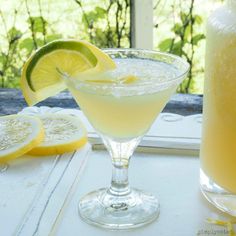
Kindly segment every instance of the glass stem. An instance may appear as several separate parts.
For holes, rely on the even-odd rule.
[[[129,195],[131,191],[129,186],[128,177],[128,170],[130,158],[132,155],[141,138],[141,136],[137,138],[131,139],[124,141],[120,142],[113,140],[106,136],[102,135],[103,141],[111,157],[112,165],[112,176],[111,185],[108,191],[111,195],[118,197],[120,196],[124,196]]]
[[[128,180],[128,174],[129,160],[127,159],[123,159],[125,160],[120,159],[118,159],[122,161],[117,161],[116,159],[112,159],[112,176],[111,185],[109,191],[112,195],[122,196],[126,195],[130,193],[129,181]]]

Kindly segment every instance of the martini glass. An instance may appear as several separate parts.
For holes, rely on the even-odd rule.
[[[71,78],[67,75],[63,76],[70,91],[84,113],[90,122],[102,139],[111,157],[112,167],[112,177],[110,187],[96,190],[85,195],[79,202],[79,213],[83,220],[91,224],[101,227],[111,229],[129,229],[139,227],[147,224],[158,218],[160,210],[158,199],[154,196],[141,190],[131,188],[128,181],[128,170],[130,158],[141,139],[149,129],[154,121],[178,86],[188,73],[189,65],[184,60],[177,56],[169,54],[149,50],[131,49],[108,49],[103,51],[108,54],[117,64],[117,69],[100,74],[91,74],[79,79]]]

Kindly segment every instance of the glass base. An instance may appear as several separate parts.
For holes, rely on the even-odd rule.
[[[209,178],[203,171],[204,170],[200,170],[200,182],[201,190],[206,199],[216,207],[222,211],[227,213],[233,216],[236,216],[236,194],[231,193],[226,190],[218,185]]]
[[[140,227],[150,223],[158,218],[160,210],[159,203],[158,199],[152,195],[148,194],[136,189],[133,189],[127,194],[120,196],[115,195],[111,193],[109,189],[104,188],[90,193],[86,195],[80,200],[79,205],[79,213],[83,220],[90,224],[104,228],[115,230],[125,230]]]

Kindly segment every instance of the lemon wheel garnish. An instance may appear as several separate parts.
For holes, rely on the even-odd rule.
[[[66,86],[62,79],[58,70],[66,73],[73,77],[79,73],[88,71],[97,73],[116,68],[115,67],[115,63],[109,56],[93,45],[85,41],[67,40],[57,40],[52,42],[51,42],[37,50],[27,61],[24,65],[20,82],[23,94],[28,104],[33,105],[45,99],[58,93],[66,88]]]
[[[30,150],[28,154],[35,155],[47,155],[62,154],[66,152],[70,152],[75,150],[83,146],[87,141],[87,134],[86,130],[78,117],[73,116],[65,114],[47,114],[39,116],[43,124],[45,131],[45,138],[43,142],[38,146]]]
[[[0,162],[2,163],[21,156],[36,146],[37,146],[43,141],[44,137],[44,131],[42,123],[39,118],[23,115],[11,115],[5,116],[0,117]]]

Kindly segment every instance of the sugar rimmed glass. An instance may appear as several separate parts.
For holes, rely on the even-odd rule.
[[[170,54],[150,50],[132,49],[107,49],[103,51],[115,60],[126,60],[127,76],[132,76],[133,72],[132,68],[134,60],[140,61],[141,70],[152,76],[140,82],[128,83],[102,83],[90,80],[79,80],[64,74],[63,77],[70,91],[84,113],[103,141],[111,157],[112,167],[112,178],[110,187],[96,190],[84,196],[79,202],[79,213],[83,220],[90,224],[105,228],[118,230],[136,228],[148,224],[158,218],[160,210],[159,202],[157,198],[151,194],[130,187],[128,179],[128,170],[130,158],[141,139],[150,128],[152,124],[178,86],[186,76],[190,66],[180,57]],[[166,74],[169,70],[173,69],[176,73],[171,76],[162,77],[157,73],[149,74],[147,64],[154,64],[168,67]],[[96,79],[98,75],[92,74],[88,76]],[[139,78],[139,73],[134,76]],[[110,74],[104,74],[105,78]],[[142,72],[140,77],[145,76]]]

